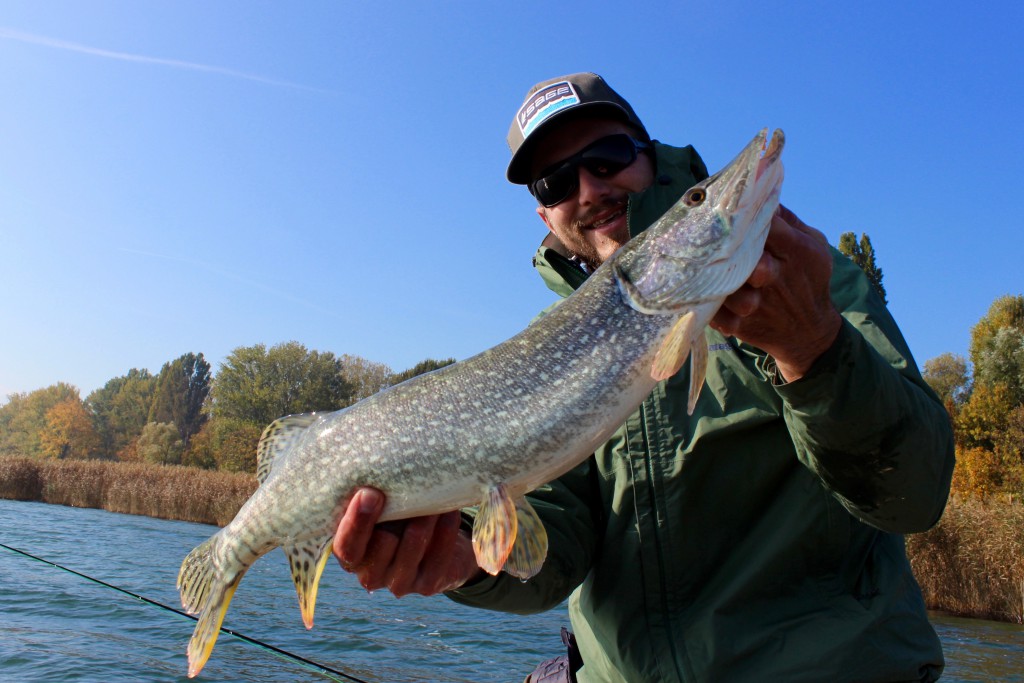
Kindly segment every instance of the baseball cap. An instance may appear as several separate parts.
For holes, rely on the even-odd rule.
[[[535,143],[541,136],[541,132],[549,128],[553,123],[584,112],[589,113],[599,112],[633,125],[649,140],[649,135],[630,105],[598,75],[593,73],[577,73],[551,79],[538,83],[529,90],[509,129],[507,139],[512,155],[506,174],[507,180],[518,185],[530,183],[530,159]]]

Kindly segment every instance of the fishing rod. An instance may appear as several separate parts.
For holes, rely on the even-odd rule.
[[[220,631],[246,643],[260,647],[281,658],[291,660],[313,671],[338,681],[345,680],[355,683],[370,683],[353,675],[337,670],[230,629],[221,627]],[[51,566],[105,587],[109,588],[139,600],[145,603],[190,619],[197,622],[198,618],[180,610],[69,568],[54,562],[31,554],[22,550],[0,543],[1,548]]]

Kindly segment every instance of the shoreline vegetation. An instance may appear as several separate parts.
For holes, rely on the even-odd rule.
[[[90,460],[48,460],[2,457],[0,461],[0,498],[103,509],[110,511],[223,526],[229,522],[258,485],[253,475],[171,465]],[[1011,496],[994,496],[983,499],[953,494],[941,521],[929,532],[907,536],[907,552],[929,610],[965,617],[1024,623],[1024,504]]]

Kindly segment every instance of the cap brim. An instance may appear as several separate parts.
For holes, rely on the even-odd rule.
[[[548,130],[556,123],[561,123],[586,114],[590,114],[599,109],[606,109],[616,120],[620,120],[632,125],[636,125],[631,119],[629,114],[618,104],[611,102],[592,102],[579,105],[552,115],[542,123],[526,138],[513,155],[506,170],[506,179],[513,184],[527,185],[532,181],[531,172],[531,161],[534,148]]]

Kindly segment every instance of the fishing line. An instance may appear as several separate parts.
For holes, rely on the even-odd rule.
[[[303,666],[334,680],[346,680],[356,683],[369,683],[369,682],[347,673],[332,668],[227,628],[221,627],[220,632],[229,635],[246,643],[260,647],[283,659],[288,659],[298,663]],[[10,551],[43,563],[132,597],[148,604],[190,619],[197,622],[198,618],[177,609],[61,565],[52,561],[41,558],[16,548],[0,543],[0,547]]]

